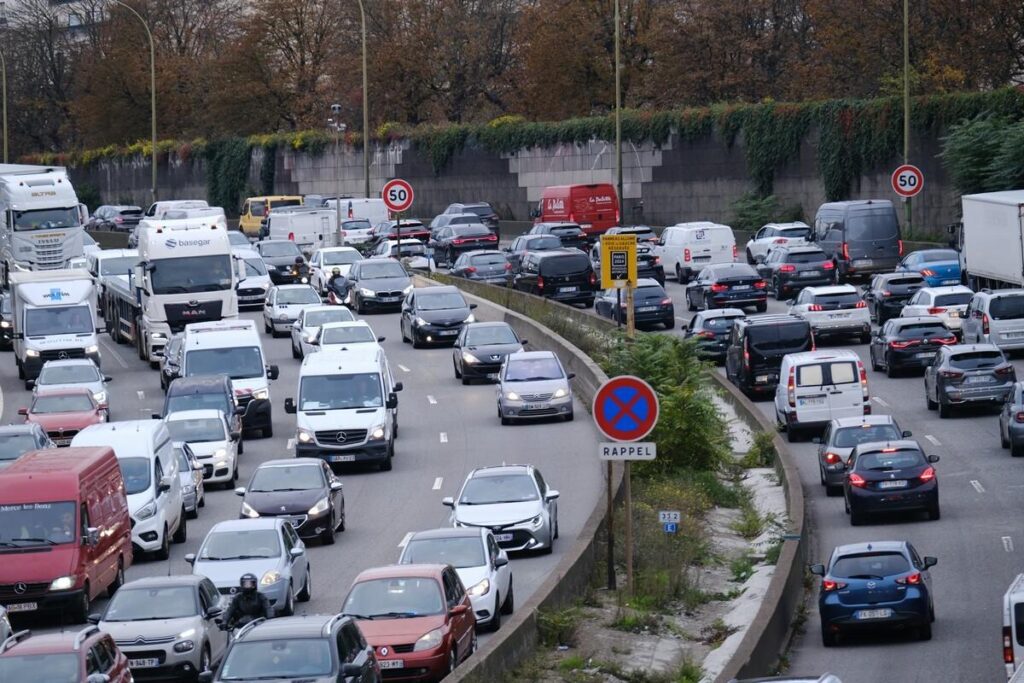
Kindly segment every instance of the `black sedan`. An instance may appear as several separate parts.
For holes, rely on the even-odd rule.
[[[588,243],[587,236],[579,225],[574,223],[537,223],[531,229],[529,234],[534,235],[551,235],[559,239],[563,247],[576,248],[583,250],[587,249]]]
[[[474,378],[485,379],[498,372],[507,355],[523,351],[528,340],[519,338],[515,331],[506,322],[478,322],[465,325],[462,331],[456,340],[453,350],[453,363],[455,378],[460,379],[465,386]]]
[[[940,418],[950,417],[953,407],[970,405],[1001,406],[1017,381],[1015,369],[997,346],[989,344],[950,345],[940,349],[933,364],[925,370],[925,391],[927,407],[931,410],[938,409]]]
[[[700,357],[719,363],[724,363],[729,343],[729,338],[734,321],[747,315],[740,309],[734,308],[725,308],[699,312],[692,318],[684,331],[684,338],[696,338],[697,352]]]
[[[538,251],[556,250],[562,248],[561,242],[557,237],[550,235],[531,235],[527,234],[515,238],[510,246],[504,249],[513,275],[519,272],[522,260],[527,253]]]
[[[675,319],[673,302],[664,289],[656,280],[640,278],[634,291],[634,321],[637,326],[657,324],[664,325],[665,329],[674,329]],[[626,324],[627,298],[625,290],[610,288],[598,293],[595,299],[594,309],[598,315],[615,320],[621,324]]]
[[[452,276],[483,282],[502,285],[508,285],[510,266],[504,252],[495,250],[474,250],[460,255],[456,260],[450,271]]]
[[[689,311],[705,310],[728,307],[736,308],[755,307],[758,312],[765,312],[767,308],[767,283],[750,265],[738,263],[705,267],[694,281],[689,283],[686,288],[686,298]]]
[[[918,273],[886,273],[875,275],[869,284],[864,286],[864,299],[867,303],[872,319],[881,325],[891,318],[900,316],[904,306],[916,291],[926,286],[923,276]]]
[[[455,263],[458,256],[464,252],[498,247],[498,236],[482,224],[469,224],[467,225],[452,225],[438,229],[430,238],[428,245],[433,250],[435,263],[443,263],[450,266]]]
[[[334,544],[335,532],[345,530],[345,502],[342,485],[326,462],[317,458],[292,458],[265,461],[256,469],[247,487],[237,487],[234,492],[243,498],[239,518],[278,517],[289,519],[301,538],[318,538],[325,544]]]
[[[454,343],[461,332],[464,325],[475,321],[470,309],[476,309],[476,304],[468,304],[459,290],[453,286],[415,288],[402,304],[400,323],[402,342],[412,343],[414,348],[418,348],[424,344],[447,343]]]
[[[770,250],[765,257],[757,256],[756,270],[768,282],[777,300],[784,300],[794,293],[806,287],[831,285],[835,283],[835,264],[820,248],[813,246],[792,246],[780,245]]]
[[[874,371],[885,370],[887,376],[892,377],[899,371],[925,368],[931,364],[940,347],[956,344],[957,340],[953,332],[947,329],[940,318],[929,316],[891,319],[872,335],[869,348],[871,366]]]
[[[867,514],[909,511],[925,511],[931,520],[938,520],[940,516],[939,496],[937,475],[933,464],[939,461],[939,455],[925,455],[917,441],[910,440],[867,443],[856,446],[849,459],[844,480],[845,507],[853,526],[862,524]]]
[[[397,309],[401,306],[403,298],[411,291],[413,285],[408,273],[401,263],[392,259],[369,259],[353,263],[341,286],[344,292],[343,298],[350,308],[361,314],[370,308],[379,309]]]
[[[268,273],[273,284],[285,284],[302,283],[302,277],[308,278],[308,269],[304,257],[296,244],[289,240],[264,240],[255,244],[255,249],[259,252],[267,267]]]

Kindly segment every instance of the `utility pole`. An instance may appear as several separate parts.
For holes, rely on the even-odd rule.
[[[339,238],[342,224],[341,199],[341,179],[340,168],[341,164],[340,145],[340,136],[347,126],[339,121],[341,110],[341,104],[331,104],[332,118],[328,119],[328,123],[334,129],[335,147],[335,160],[334,175],[336,194],[335,202],[336,216],[336,224],[335,229]]]
[[[903,0],[903,59],[904,81],[903,95],[904,105],[904,118],[903,135],[904,141],[903,150],[904,164],[909,164],[910,128],[910,113],[911,109],[910,100],[910,60],[909,37],[909,0]],[[912,235],[912,216],[911,197],[904,198],[905,205],[906,235]]]
[[[111,2],[126,9],[137,18],[145,30],[148,39],[150,50],[150,95],[151,117],[151,193],[153,202],[157,202],[157,134],[156,103],[155,54],[155,45],[149,25],[143,17],[131,6],[120,0],[110,0]]]
[[[620,17],[620,0],[614,0],[614,48],[615,108],[616,181],[619,205],[621,210],[623,199],[623,181],[621,123],[621,73],[620,42],[621,38]]]
[[[369,136],[370,138],[368,107],[367,45],[367,35],[365,10],[363,0],[358,0],[361,24],[362,60],[362,93],[363,137],[363,160],[364,182],[364,196],[370,199],[369,150]]]

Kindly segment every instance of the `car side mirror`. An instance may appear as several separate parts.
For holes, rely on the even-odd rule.
[[[361,675],[363,671],[362,667],[360,665],[352,663],[347,663],[342,666],[341,676],[343,680],[349,677],[357,677]]]
[[[36,380],[30,380],[32,379],[25,381],[25,388],[27,389],[31,389],[35,388],[36,384]]]
[[[213,619],[218,617],[222,615],[224,610],[222,606],[216,605],[208,607],[204,615],[206,619]]]
[[[236,487],[234,490],[235,495],[240,496],[244,496],[246,492],[246,487],[240,486],[241,487]]]
[[[758,254],[754,259],[756,264],[763,264],[766,260],[764,255],[760,254]]]
[[[184,560],[190,565],[194,565],[194,564],[196,560],[196,555],[193,553],[189,553],[184,556]]]
[[[156,413],[152,413],[151,416],[151,418],[155,420],[159,420],[163,418],[162,417],[160,414]]]
[[[339,491],[343,490],[343,483],[339,481],[335,481],[330,484],[330,491]]]
[[[394,384],[393,389],[394,392],[401,392],[403,389],[403,384],[402,382],[398,382]]]
[[[377,338],[377,342],[380,343],[386,341],[386,337],[382,336],[378,337]]]
[[[923,565],[925,569],[931,568],[936,565],[938,561],[936,557],[930,556],[925,556],[923,559]]]
[[[270,365],[268,369],[267,375],[269,380],[276,380],[279,376],[279,368],[277,364],[273,365]]]
[[[98,527],[89,527],[86,529],[85,540],[86,545],[93,546],[93,547],[97,546],[99,542],[100,530]]]
[[[525,346],[524,347],[530,342],[526,339],[521,339],[520,342],[521,346]]]
[[[290,558],[296,558],[301,557],[304,553],[304,547],[292,547],[289,552]]]
[[[393,393],[388,395],[386,403],[386,408],[393,409],[397,408],[398,404],[398,400],[397,396]]]
[[[566,374],[566,376],[568,380],[571,380],[575,378],[576,374],[571,372]]]
[[[197,678],[197,683],[213,683],[214,679],[214,672],[212,671],[199,672]]]
[[[459,604],[455,606],[450,610],[450,615],[455,616],[464,614],[468,611],[468,607],[464,604]]]
[[[908,438],[913,436],[912,431],[910,430],[905,430],[901,433],[903,438]]]
[[[289,414],[294,414],[297,412],[295,403],[293,398],[289,397],[290,398],[286,398],[284,404],[285,412]]]
[[[785,303],[790,306],[794,306],[796,304],[796,300],[794,299],[790,299],[785,302]]]
[[[497,568],[508,565],[509,561],[508,557],[504,554],[500,554],[494,561],[494,567]]]
[[[26,407],[22,407],[18,409],[17,414],[23,416],[27,416],[28,412],[28,410]]]
[[[104,376],[104,378],[103,378],[105,383],[109,383],[113,381],[113,377],[109,376]]]
[[[235,415],[243,416],[246,412],[246,408],[243,406],[236,406],[234,410]]]
[[[557,500],[560,496],[560,492],[556,490],[549,490],[545,496],[545,500]]]
[[[101,621],[102,617],[102,613],[93,613],[88,615],[87,619],[88,623],[96,625]]]
[[[809,570],[811,574],[821,576],[825,576],[825,569],[823,564],[813,564],[809,566]]]
[[[204,468],[202,464],[198,462],[194,462],[191,468],[195,471],[203,471]]]
[[[441,502],[445,506],[450,507],[454,507],[454,501],[453,497],[444,497]]]
[[[160,481],[158,487],[158,492],[165,492],[170,490],[172,483],[172,478],[169,476],[164,476]]]
[[[470,304],[469,307],[472,310],[478,308],[478,304]]]
[[[940,456],[936,455],[931,455],[927,456],[927,461],[932,464],[936,463],[940,461]]]

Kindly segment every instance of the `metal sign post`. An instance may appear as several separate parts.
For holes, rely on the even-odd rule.
[[[617,289],[617,309],[615,319],[620,328],[623,322],[622,289],[626,289],[625,304],[625,318],[627,335],[631,340],[635,334],[634,299],[634,288],[638,280],[637,271],[637,252],[636,235],[603,235],[600,242],[601,283],[602,289]]]
[[[401,261],[401,214],[410,208],[414,200],[414,192],[410,183],[401,179],[391,179],[383,187],[381,193],[382,199],[387,209],[396,215],[397,260]]]

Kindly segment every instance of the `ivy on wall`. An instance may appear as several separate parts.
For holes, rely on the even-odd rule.
[[[248,182],[251,159],[251,146],[247,140],[242,138],[228,138],[211,142],[205,147],[204,156],[207,166],[206,180],[207,186],[207,198],[211,205],[224,207],[228,211],[235,212],[240,205]]]

